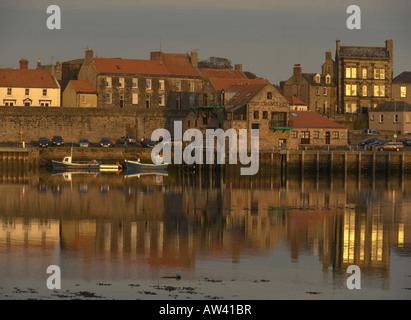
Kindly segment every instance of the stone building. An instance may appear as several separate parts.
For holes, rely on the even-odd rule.
[[[301,100],[307,105],[308,109],[323,114],[332,114],[336,112],[336,87],[334,79],[334,62],[331,57],[331,50],[326,50],[325,61],[322,67],[321,73],[303,73],[302,68],[300,64],[295,64],[293,68],[293,75],[286,81],[281,84],[281,86],[285,96],[293,96]]]
[[[16,106],[39,107],[60,107],[60,87],[56,78],[52,76],[48,70],[42,68],[32,69],[28,69],[28,61],[24,59],[20,59],[20,69],[4,68],[0,70],[0,106]]]
[[[378,105],[376,108],[371,109],[368,115],[369,117],[369,129],[376,129],[380,131],[387,131],[404,134],[405,133],[411,133],[411,104],[404,101],[389,101]]]
[[[189,110],[190,106],[194,105],[198,94],[202,87],[202,78],[197,69],[197,52],[193,51],[190,56],[186,54],[171,54],[160,52],[151,52],[149,60],[145,60],[114,58],[93,58],[93,52],[90,48],[85,54],[85,58],[78,75],[78,80],[88,80],[97,92],[98,100],[98,108],[133,108],[148,109],[157,108],[171,110]]]
[[[291,111],[289,123],[290,130],[290,137],[287,142],[287,148],[290,149],[313,148],[322,148],[330,146],[346,147],[348,143],[348,130],[344,126],[329,119],[315,112],[307,111]]]
[[[375,108],[379,104],[391,100],[391,84],[393,77],[393,40],[385,40],[385,47],[341,46],[340,40],[336,40],[336,45],[335,68],[335,78],[337,86],[338,113],[346,113],[350,114],[367,113],[371,108]]]
[[[78,107],[82,108],[87,107],[87,108],[92,107],[97,107],[97,93],[96,91],[87,80],[71,80],[66,87],[63,93],[62,104],[63,107]]]
[[[234,85],[227,89],[225,94],[227,98],[227,102],[225,106],[225,111],[224,130],[232,128],[238,131],[240,129],[247,129],[249,142],[251,138],[251,129],[259,129],[259,144],[260,150],[267,150],[271,151],[280,148],[282,144],[287,142],[288,133],[289,111],[289,103],[271,83],[255,84]]]
[[[411,72],[402,72],[402,73],[393,79],[392,84],[392,99],[395,101],[403,101],[409,103],[407,104],[411,104]]]

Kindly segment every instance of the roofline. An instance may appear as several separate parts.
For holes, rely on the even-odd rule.
[[[144,76],[163,77],[171,78],[176,77],[187,78],[198,79],[202,79],[202,77],[200,76],[179,75],[172,75],[154,74],[149,74],[131,73],[104,73],[97,70],[97,67],[96,69],[99,75],[108,75],[117,76],[121,75],[126,76]]]

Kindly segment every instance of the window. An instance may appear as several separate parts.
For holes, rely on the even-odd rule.
[[[385,79],[385,69],[379,68],[381,69],[376,68],[375,70],[374,68],[374,79]]]
[[[375,119],[374,114],[371,114],[370,116],[370,120],[373,121],[374,121],[374,117]]]
[[[7,88],[7,95],[11,95],[12,93],[12,88]]]
[[[25,101],[24,106],[30,106],[30,102],[26,102]]]
[[[84,103],[82,104],[86,103],[86,95],[82,94],[81,97],[81,103]]]
[[[368,69],[364,68],[362,70],[362,79],[367,79],[367,70]]]
[[[319,101],[315,101],[315,110],[318,110],[319,109],[318,102]]]
[[[362,96],[365,97],[367,96],[367,87],[368,86],[364,85],[362,87]]]
[[[357,107],[356,103],[346,103],[345,108],[346,108],[345,112],[347,113],[356,114],[357,112]]]
[[[332,136],[334,140],[335,139],[339,139],[339,132],[335,131],[334,131]]]
[[[176,97],[176,109],[180,110],[181,108],[181,98],[178,94]]]
[[[405,116],[405,121],[406,123],[410,123],[410,120],[409,113],[406,113]]]
[[[181,81],[176,81],[176,91],[181,91]]]
[[[267,111],[263,111],[263,119],[268,119],[268,112]]]
[[[401,86],[400,91],[400,96],[402,97],[406,97],[406,87],[405,86]]]
[[[106,103],[111,104],[112,102],[112,97],[111,93],[106,93]]]
[[[327,96],[327,88],[323,88],[323,95],[326,96]]]
[[[164,90],[165,86],[164,84],[164,80],[159,80],[159,90]]]
[[[254,119],[259,119],[259,111],[254,111],[253,116]]]
[[[398,123],[398,114],[394,114],[394,123]]]
[[[279,141],[279,147],[282,147],[283,144],[286,144],[286,139],[281,138],[277,141]]]
[[[346,84],[346,96],[356,96],[357,94],[357,85],[353,84]]]
[[[385,97],[385,86],[383,85],[374,85],[374,96],[377,97]]]
[[[29,95],[30,94],[30,90],[29,89],[25,89],[25,95]]]
[[[326,80],[326,84],[330,84],[331,82],[331,76],[328,74],[327,73],[325,80]]]
[[[346,67],[346,78],[357,78],[357,69],[354,67]]]
[[[292,131],[291,134],[291,138],[297,138],[298,136],[298,135],[297,131]]]
[[[111,77],[106,77],[106,87],[111,87],[112,85],[112,81]]]
[[[47,96],[47,89],[43,89],[43,96]]]
[[[320,83],[320,81],[321,79],[319,74],[316,74],[315,77],[315,81],[316,83]]]
[[[137,93],[133,93],[132,96],[132,104],[136,105],[137,103],[138,105],[138,95]]]
[[[380,118],[379,121],[381,123],[385,122],[384,121],[384,117],[382,113],[379,118]]]
[[[124,87],[124,78],[122,77],[120,78],[119,79],[119,87],[125,88]]]
[[[164,94],[159,94],[159,106],[164,106],[165,104],[165,99]]]
[[[319,139],[319,131],[314,131],[313,134],[313,138],[315,139]]]
[[[267,99],[272,99],[272,92],[267,92]]]
[[[316,95],[319,95],[320,94],[319,91],[320,88],[318,87],[316,87]]]
[[[134,88],[138,88],[138,78],[133,78],[132,81],[132,87]]]
[[[146,89],[151,89],[152,88],[152,84],[151,79],[146,79]]]
[[[189,83],[189,90],[190,92],[194,92],[195,86],[194,87],[194,83],[195,82],[191,81]]]
[[[147,94],[145,99],[146,107],[146,108],[150,108],[151,102],[151,96]],[[150,83],[151,85],[151,81],[150,79]]]

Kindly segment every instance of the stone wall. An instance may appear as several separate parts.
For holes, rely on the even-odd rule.
[[[73,142],[77,142],[82,138],[87,138],[91,142],[99,142],[102,137],[107,137],[111,139],[117,139],[122,136],[127,135],[134,135],[138,139],[145,137],[150,137],[153,130],[160,128],[166,128],[170,130],[173,126],[173,120],[185,119],[185,113],[181,112],[175,112],[171,113],[163,110],[146,110],[142,111],[130,110],[84,109],[74,108],[48,108],[17,107],[13,108],[0,108],[0,142],[18,142],[22,141],[31,142],[38,141],[39,138],[43,137],[51,139],[55,135],[61,135],[64,139],[66,143]],[[20,129],[25,133],[20,137]]]

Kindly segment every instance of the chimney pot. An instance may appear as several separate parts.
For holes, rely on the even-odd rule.
[[[28,69],[28,60],[24,59],[22,59],[18,62],[20,62],[20,69]]]

